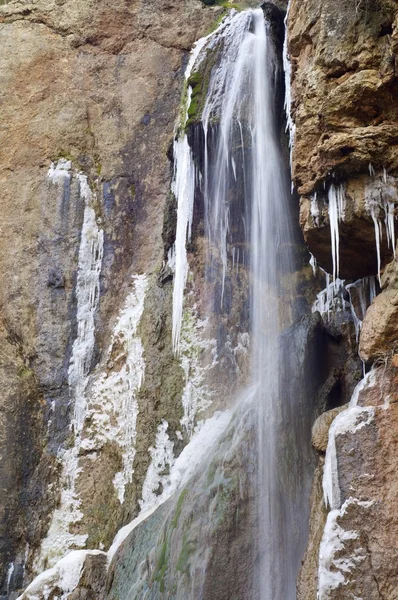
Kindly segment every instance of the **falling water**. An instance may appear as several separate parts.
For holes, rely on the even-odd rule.
[[[210,78],[201,120],[202,134],[198,136],[203,146],[198,150],[197,172],[193,173],[194,157],[190,148],[181,156],[182,145],[187,139],[186,133],[175,146],[176,169],[174,186],[179,206],[183,207],[183,181],[189,181],[189,204],[196,193],[203,194],[205,231],[207,241],[206,278],[220,288],[220,293],[213,292],[208,311],[218,313],[228,299],[227,282],[232,280],[238,262],[248,266],[250,273],[250,287],[245,291],[250,300],[251,342],[251,389],[255,389],[255,405],[258,427],[258,467],[257,488],[259,526],[258,535],[259,566],[253,588],[255,597],[262,600],[295,599],[295,581],[301,558],[303,528],[299,522],[306,519],[301,510],[304,495],[298,499],[303,487],[301,466],[295,473],[294,457],[300,454],[300,435],[294,428],[300,428],[291,399],[283,407],[288,392],[280,387],[284,361],[279,344],[279,337],[284,325],[281,313],[281,278],[290,270],[289,188],[284,175],[284,164],[280,156],[276,126],[275,101],[280,73],[275,48],[262,9],[232,14],[213,36],[208,36],[196,56],[199,64],[190,62],[189,68],[194,74],[208,49],[221,48]],[[181,307],[181,278],[176,267],[175,289],[179,292],[178,302],[174,307],[174,331],[180,331]]]

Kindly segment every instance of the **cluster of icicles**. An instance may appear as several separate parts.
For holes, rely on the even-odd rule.
[[[367,309],[373,301],[377,294],[376,279],[374,276],[360,279],[352,283],[346,284],[345,281],[337,278],[333,282],[329,274],[323,271],[326,279],[326,287],[317,294],[317,297],[312,307],[312,312],[318,312],[329,320],[334,313],[346,311],[350,313],[354,324],[357,344],[359,339],[359,334],[362,327],[362,323]],[[311,263],[314,266],[314,260],[312,256]]]
[[[369,168],[370,175],[375,179],[365,186],[365,206],[374,223],[377,258],[377,269],[378,279],[380,284],[381,256],[381,244],[383,237],[383,223],[388,246],[395,255],[395,236],[394,217],[395,203],[398,199],[395,184],[395,179],[387,175],[385,168],[381,176],[377,176],[371,164]],[[339,223],[344,222],[346,213],[346,195],[344,182],[338,185],[331,183],[327,192],[330,225],[333,271],[334,282],[339,276],[339,243],[340,239],[339,232]],[[311,215],[314,221],[315,225],[319,226],[320,208],[316,191],[311,199]]]
[[[347,284],[339,278],[340,263],[339,258],[339,223],[344,222],[346,214],[346,195],[344,183],[337,185],[331,183],[327,193],[330,228],[333,271],[332,276],[325,272],[326,286],[318,295],[313,307],[313,312],[318,311],[328,318],[335,312],[348,310],[351,314],[355,327],[357,343],[367,307],[371,304],[376,295],[376,277],[372,276]],[[395,258],[395,235],[394,218],[395,202],[397,198],[394,179],[388,176],[384,168],[382,175],[377,177],[372,165],[368,165],[370,176],[374,178],[365,188],[365,206],[374,223],[377,263],[377,281],[381,284],[381,243],[383,239],[383,226],[385,232],[387,243]],[[319,226],[321,211],[316,191],[311,199],[311,216],[316,226]],[[315,257],[311,256],[310,263],[315,274],[317,266]],[[357,302],[353,303],[353,291],[357,297]]]

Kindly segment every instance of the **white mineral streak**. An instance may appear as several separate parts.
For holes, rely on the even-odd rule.
[[[187,306],[184,311],[180,341],[180,359],[185,378],[185,383],[182,396],[184,414],[181,420],[181,424],[188,435],[192,435],[198,415],[209,407],[212,402],[212,393],[206,382],[208,373],[217,363],[217,344],[215,339],[206,339],[206,329],[207,321],[198,319],[195,307],[191,308]]]
[[[178,490],[182,488],[194,474],[199,465],[206,455],[211,449],[226,429],[231,420],[232,414],[231,410],[223,412],[217,412],[209,419],[197,425],[189,443],[185,447],[173,464],[168,475],[163,478],[163,490],[161,494],[157,496],[155,494],[151,495],[151,501],[142,505],[141,511],[137,518],[123,528],[118,532],[108,553],[109,563],[122,543],[138,524],[146,519],[158,506],[162,504]],[[169,452],[170,448],[163,449],[163,453]],[[163,442],[167,447],[167,442],[164,437]]]
[[[323,476],[323,488],[325,505],[329,507],[331,511],[340,508],[341,500],[338,471],[336,443],[336,437],[348,433],[352,434],[364,427],[370,424],[374,417],[375,411],[374,407],[362,407],[354,405],[339,414],[334,420],[329,430],[329,436]],[[362,385],[361,381],[358,385]]]
[[[330,600],[332,591],[339,587],[345,583],[347,575],[361,563],[366,557],[366,553],[365,549],[361,547],[356,547],[346,558],[338,558],[339,553],[344,549],[346,542],[358,540],[360,534],[356,531],[346,530],[339,525],[338,521],[352,504],[367,509],[373,505],[373,501],[361,501],[354,498],[348,498],[340,509],[336,509],[329,512],[320,546],[318,574],[318,600]]]
[[[17,600],[41,600],[49,598],[56,598],[59,600],[67,600],[69,594],[75,590],[79,582],[86,557],[89,555],[104,555],[104,552],[97,550],[92,551],[84,550],[77,550],[69,553],[55,564],[55,566],[38,575]]]
[[[47,536],[42,542],[40,552],[35,562],[36,571],[42,570],[44,564],[52,565],[72,547],[83,547],[87,538],[87,534],[70,533],[70,526],[81,520],[80,501],[75,489],[76,480],[79,473],[78,460],[81,436],[87,405],[85,395],[95,342],[94,327],[94,317],[98,306],[100,293],[99,284],[103,253],[103,231],[98,227],[92,203],[94,198],[85,175],[77,174],[80,187],[80,196],[84,200],[85,206],[79,251],[76,291],[77,305],[77,336],[73,345],[68,377],[71,401],[74,406],[74,414],[71,425],[74,435],[74,443],[72,447],[59,453],[62,469],[60,482],[61,488],[61,499],[59,507],[54,511]],[[69,161],[59,161],[56,167],[51,165],[48,175],[53,183],[60,186],[71,176],[68,172],[71,166]]]
[[[333,270],[333,281],[335,282],[339,275],[339,221],[344,220],[346,204],[345,191],[343,184],[337,186],[332,183],[329,188],[328,192],[329,212],[331,239]]]
[[[294,145],[296,131],[296,127],[292,115],[292,100],[291,87],[292,71],[290,58],[288,50],[288,31],[287,22],[288,22],[291,0],[289,0],[286,13],[285,22],[285,35],[283,49],[283,65],[285,76],[285,104],[284,106],[286,114],[287,124],[287,130],[289,131],[290,147],[290,165],[292,165],[292,156]],[[292,190],[293,188],[293,182],[292,184]]]
[[[95,380],[91,392],[87,414],[89,422],[81,446],[85,451],[97,451],[108,442],[115,442],[122,449],[122,471],[116,474],[113,482],[117,491],[120,502],[124,501],[125,486],[132,481],[135,450],[136,427],[138,412],[137,394],[143,383],[145,371],[144,353],[141,339],[136,333],[143,314],[145,297],[148,284],[147,276],[143,274],[133,276],[133,289],[128,295],[113,331],[111,342],[106,355],[106,362],[110,372],[105,371]]]
[[[395,178],[388,175],[384,169],[382,174],[376,176],[373,170],[371,174],[374,178],[365,186],[365,203],[374,224],[377,259],[377,268],[379,283],[380,281],[381,259],[381,243],[383,235],[383,221],[384,224],[387,242],[395,256],[396,251],[395,246],[395,205],[398,201],[397,186],[397,182]]]

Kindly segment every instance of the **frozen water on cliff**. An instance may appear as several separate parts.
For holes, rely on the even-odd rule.
[[[332,592],[346,583],[347,577],[366,557],[366,550],[359,543],[343,558],[339,557],[344,550],[346,544],[359,539],[359,532],[351,530],[345,530],[339,523],[339,519],[344,516],[347,510],[353,505],[364,509],[368,509],[373,505],[374,501],[361,501],[355,498],[348,498],[340,509],[331,510],[328,515],[320,546],[319,556],[318,577],[318,589],[317,600],[328,600],[333,597]]]
[[[197,417],[211,405],[213,394],[207,382],[207,376],[217,363],[217,344],[215,339],[208,339],[206,332],[207,321],[198,319],[195,306],[191,307],[187,305],[184,311],[180,341],[180,358],[181,366],[184,372],[185,382],[182,397],[182,403],[184,412],[181,423],[188,435],[192,435],[196,423]]]
[[[137,330],[142,317],[148,282],[146,274],[132,276],[132,290],[127,296],[112,333],[111,342],[105,357],[107,369],[97,376],[93,384],[87,410],[88,424],[80,447],[86,451],[97,451],[108,442],[115,442],[122,451],[122,470],[115,475],[113,482],[117,490],[119,501],[123,504],[126,485],[132,481],[135,451],[136,426],[138,414],[138,406],[137,395],[144,381],[145,369],[144,352],[142,342]]]
[[[97,550],[90,551],[84,550],[77,550],[69,553],[55,564],[55,566],[38,575],[17,600],[41,600],[44,598],[52,598],[60,600],[67,600],[78,585],[86,558],[90,555],[104,555],[104,552]]]
[[[143,497],[140,514],[130,523],[121,529],[114,538],[112,545],[108,552],[108,560],[111,561],[117,550],[134,528],[156,510],[159,505],[163,503],[186,484],[193,475],[201,462],[227,428],[232,418],[232,412],[228,410],[223,412],[217,412],[210,418],[198,424],[190,441],[184,448],[180,455],[174,461],[171,457],[171,449],[169,441],[165,435],[166,431],[164,423],[158,430],[157,447],[152,451],[153,467],[146,481],[147,485],[145,492],[146,501]],[[153,493],[159,474],[158,467],[164,462],[170,464],[170,473],[162,478],[163,490],[161,494],[157,495]]]
[[[339,275],[339,221],[344,220],[345,214],[346,203],[344,186],[341,184],[337,186],[332,183],[329,188],[328,192],[329,212],[331,239],[333,270],[333,281],[335,282]]]
[[[63,185],[67,179],[69,182],[71,178],[71,173],[72,165],[71,161],[62,158],[56,163],[51,163],[50,167],[47,174],[51,182],[58,185]]]
[[[74,442],[71,448],[60,450],[59,457],[62,464],[61,485],[61,499],[59,507],[54,511],[47,536],[43,539],[39,555],[36,557],[35,566],[37,570],[42,570],[44,563],[52,565],[72,547],[82,547],[87,539],[87,534],[70,532],[70,525],[81,520],[80,501],[75,489],[76,481],[79,474],[78,460],[81,433],[87,408],[85,395],[95,342],[95,330],[94,317],[98,307],[100,291],[99,282],[102,264],[104,233],[98,226],[93,204],[94,198],[85,175],[78,173],[77,177],[79,182],[80,194],[85,206],[79,251],[76,289],[77,309],[77,335],[73,345],[68,377],[71,401],[74,408],[72,423]],[[59,161],[57,165],[51,165],[48,176],[55,185],[63,185],[65,178],[72,177],[68,170],[72,167],[69,161]]]
[[[102,264],[103,252],[104,233],[98,226],[93,204],[93,195],[88,184],[87,177],[82,174],[78,174],[80,186],[80,193],[85,202],[85,207],[79,254],[76,290],[77,306],[77,336],[73,344],[72,353],[68,374],[68,381],[71,395],[74,399],[74,419],[73,426],[75,435],[79,434],[83,425],[86,407],[85,391],[88,381],[95,341],[95,330],[94,317],[98,306],[100,294],[100,276]]]
[[[339,481],[336,442],[336,437],[348,433],[352,434],[371,423],[374,417],[375,411],[374,407],[362,407],[353,405],[339,414],[334,420],[329,430],[329,437],[325,460],[323,479],[323,488],[325,505],[330,507],[331,511],[340,507],[341,499]],[[363,386],[362,381],[357,386]]]
[[[289,0],[286,12],[285,23],[285,35],[283,49],[283,65],[285,76],[285,110],[287,122],[287,131],[289,132],[290,148],[290,164],[292,167],[292,154],[294,145],[296,130],[296,126],[293,119],[292,112],[292,70],[290,58],[288,50],[288,30],[287,25],[291,4],[291,0]],[[292,184],[292,190],[293,188],[293,182]]]
[[[395,256],[395,205],[398,201],[398,197],[396,183],[396,178],[388,176],[384,168],[383,173],[377,177],[374,171],[370,174],[374,177],[365,187],[365,199],[366,207],[373,220],[375,232],[375,236],[377,259],[377,271],[380,284],[381,256],[381,244],[383,237],[383,221],[388,246]]]

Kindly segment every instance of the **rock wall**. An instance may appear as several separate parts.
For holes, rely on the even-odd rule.
[[[1,360],[0,475],[0,591],[7,599],[52,559],[40,550],[41,540],[47,535],[55,508],[62,506],[62,492],[65,488],[63,454],[76,445],[76,428],[72,431],[74,396],[68,372],[79,327],[78,271],[86,206],[84,182],[90,187],[90,201],[94,216],[86,242],[96,229],[104,236],[99,300],[94,311],[95,343],[83,369],[87,410],[78,450],[79,475],[74,486],[84,518],[71,526],[74,535],[84,535],[90,547],[108,547],[117,529],[136,514],[143,481],[159,424],[167,417],[171,438],[180,424],[183,371],[171,351],[171,281],[161,272],[167,241],[171,168],[168,153],[180,102],[186,54],[196,39],[206,33],[220,14],[221,8],[204,8],[200,2],[148,2],[18,1],[0,5],[2,117],[1,172],[2,241],[0,245]],[[114,377],[131,368],[132,351],[139,337],[148,360],[144,386],[132,400],[138,404],[134,472],[127,482],[126,500],[122,505],[112,481],[123,466],[123,443],[115,433],[100,441],[95,420],[104,410],[113,426],[118,413],[115,397],[92,395],[96,383],[88,377],[96,370],[96,381]],[[131,294],[137,293],[135,276],[145,274],[147,285],[139,333],[132,320],[121,323],[120,316]],[[52,162],[54,171],[64,161],[70,174],[47,176]]]
[[[378,276],[377,295],[364,315],[357,349],[369,373],[351,398],[350,405],[327,412],[318,419],[313,428],[313,443],[319,455],[319,466],[313,483],[309,542],[298,584],[298,599],[396,598],[398,586],[395,563],[398,515],[393,497],[396,486],[396,351],[397,345],[395,232],[390,238],[384,223],[396,224],[398,158],[397,149],[396,63],[398,7],[388,0],[335,2],[311,0],[302,2],[291,0],[288,21],[288,52],[291,64],[292,142],[292,178],[300,196],[300,222],[308,248],[322,267],[346,280],[342,286],[363,277]],[[349,284],[343,304],[352,300]]]
[[[170,146],[180,104],[187,53],[196,39],[210,31],[224,10],[191,0],[183,4],[172,0],[89,2],[82,0],[13,0],[0,6],[0,35],[4,49],[0,57],[3,141],[1,145],[0,340],[0,598],[13,598],[42,570],[53,565],[69,548],[98,548],[46,574],[55,598],[66,570],[75,575],[70,599],[121,598],[131,582],[123,572],[126,564],[140,572],[142,590],[150,585],[153,598],[162,596],[165,586],[185,598],[192,573],[206,562],[209,574],[196,578],[195,587],[209,597],[241,598],[254,593],[249,575],[256,567],[249,535],[256,530],[247,480],[241,453],[232,453],[224,471],[218,462],[184,488],[182,497],[172,497],[125,541],[107,579],[104,554],[118,529],[138,515],[149,465],[157,467],[155,482],[146,493],[161,497],[169,463],[156,462],[156,450],[180,454],[190,435],[180,424],[185,412],[181,401],[192,356],[200,356],[201,349],[195,313],[186,319],[187,348],[185,362],[173,354],[171,339],[172,273],[165,260],[175,237],[176,205],[171,193]],[[290,0],[287,50],[291,62],[292,177],[300,202],[300,222],[308,248],[322,267],[349,281],[379,275],[378,294],[363,317],[358,354],[374,373],[357,393],[356,405],[345,409],[361,376],[352,311],[297,322],[284,336],[295,335],[298,355],[302,338],[312,350],[292,361],[305,371],[316,371],[317,379],[301,385],[300,407],[312,402],[315,414],[327,409],[313,427],[313,444],[319,455],[311,502],[310,537],[298,583],[299,600],[321,599],[397,598],[396,545],[398,522],[396,507],[397,264],[393,257],[398,168],[397,82],[398,10],[394,0]],[[298,237],[296,272],[288,275],[298,289],[293,321],[308,313],[321,277],[312,278],[305,251]],[[190,285],[200,304],[207,292],[202,288],[203,244],[199,212],[189,256],[196,265]],[[323,496],[324,465],[330,463],[331,450],[336,453],[331,488],[338,499],[326,508]],[[211,376],[213,385],[233,389],[228,357]],[[88,269],[93,293],[79,285],[81,269]],[[134,546],[138,537],[150,554],[147,562]],[[200,530],[210,510],[213,530]],[[46,547],[47,540],[61,540],[54,554]],[[66,466],[73,459],[78,470],[72,480]],[[336,303],[348,304],[348,287]],[[75,400],[82,406],[82,419],[76,417]],[[208,541],[213,549],[205,558],[201,554]],[[240,318],[237,308],[231,314],[233,323]],[[331,217],[330,206],[335,202],[338,212]],[[221,501],[220,513],[214,510],[215,499]],[[303,460],[313,461],[312,455],[303,451]],[[234,515],[243,515],[237,530]],[[245,379],[245,358],[239,366]],[[240,444],[250,447],[248,434]],[[77,375],[72,381],[71,359]],[[247,562],[239,562],[242,548]],[[323,360],[312,354],[317,347]]]

